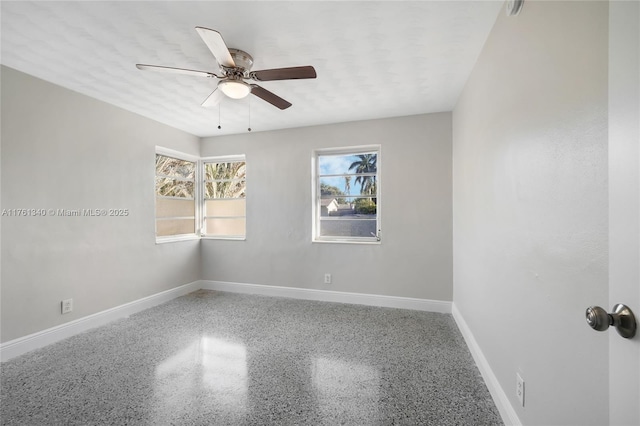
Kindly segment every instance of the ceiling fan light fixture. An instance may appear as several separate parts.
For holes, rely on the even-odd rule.
[[[241,99],[247,96],[251,91],[251,86],[243,81],[239,80],[223,80],[218,83],[218,86],[223,93],[227,96],[233,99]]]

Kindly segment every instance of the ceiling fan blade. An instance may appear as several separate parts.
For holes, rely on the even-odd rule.
[[[313,66],[301,66],[299,67],[295,67],[272,69],[253,71],[250,74],[250,78],[260,81],[287,80],[290,79],[312,79],[318,77]]]
[[[152,65],[140,64],[136,64],[136,67],[141,70],[147,70],[165,72],[169,73],[191,75],[205,77],[211,77],[220,78],[215,74],[210,72],[193,70],[178,68],[169,67]]]
[[[196,27],[196,30],[221,66],[229,68],[235,67],[236,65],[220,33],[211,29],[200,27]]]
[[[224,95],[222,91],[217,88],[200,104],[204,107],[210,107],[218,105],[224,97]]]
[[[282,110],[289,108],[292,104],[258,85],[252,84],[252,89],[251,93],[260,98],[268,102]]]

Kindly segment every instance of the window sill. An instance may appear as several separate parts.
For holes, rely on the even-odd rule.
[[[200,239],[207,240],[221,240],[242,241],[246,241],[246,237],[244,236],[232,237],[234,236],[207,236],[203,235]]]
[[[328,239],[313,239],[311,243],[332,244],[345,244],[368,245],[381,245],[381,241],[375,240],[350,240]]]
[[[191,235],[172,236],[164,237],[156,237],[156,244],[160,244],[185,241],[199,240],[201,238],[200,237],[194,234],[189,234]]]

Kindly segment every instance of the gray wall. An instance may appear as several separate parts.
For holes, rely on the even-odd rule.
[[[452,300],[452,245],[451,184],[451,113],[440,113],[230,136],[214,137],[203,140],[201,151],[202,156],[247,154],[247,241],[202,240],[202,277],[206,280],[271,285],[420,298],[448,301]],[[311,162],[313,149],[362,145],[381,144],[382,245],[361,245],[311,242],[312,205],[311,200]],[[333,274],[333,283],[329,285],[322,283],[325,272]]]
[[[608,306],[607,271],[607,70],[608,2],[527,2],[517,17],[499,16],[453,114],[454,303],[469,326],[492,369],[524,424],[608,424],[607,337],[593,332],[584,323],[584,309],[597,302]],[[515,394],[516,373],[520,372],[526,383],[526,408],[519,407]]]
[[[129,217],[2,217],[1,337],[4,342],[200,279],[199,241],[156,245],[154,230],[154,149],[159,145],[194,154],[199,153],[199,141],[196,137],[16,71],[2,67],[2,125],[1,192],[3,209],[33,208],[40,209],[124,208],[130,210]],[[74,298],[74,312],[60,315],[60,300]]]

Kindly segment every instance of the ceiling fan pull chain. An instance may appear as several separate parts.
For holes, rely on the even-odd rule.
[[[249,98],[249,119],[248,121],[249,123],[248,127],[248,131],[251,132],[251,101]]]
[[[222,105],[220,102],[219,106],[218,123],[218,129],[221,129],[221,105]]]

